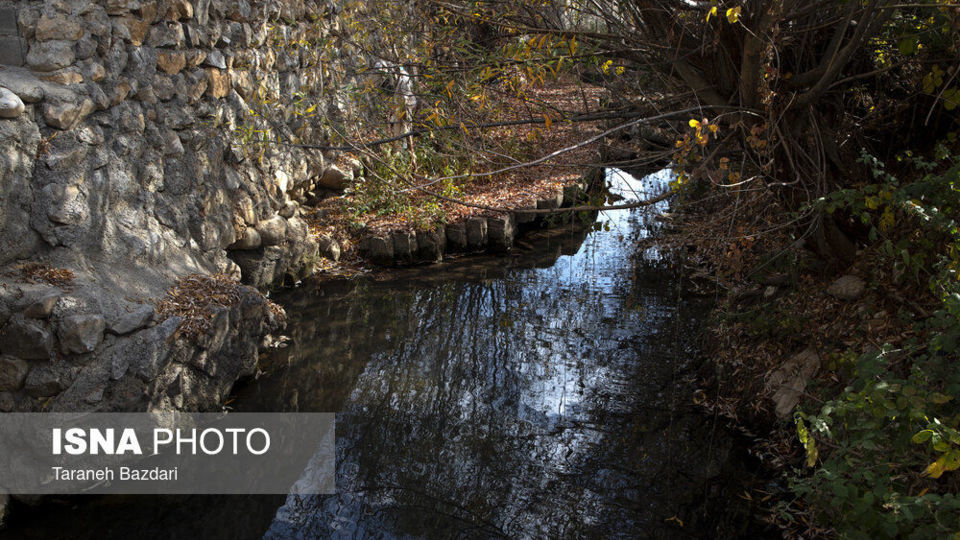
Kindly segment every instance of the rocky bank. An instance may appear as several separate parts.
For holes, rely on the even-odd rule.
[[[282,46],[324,31],[317,20],[334,15],[327,4],[294,0],[252,2],[217,0],[48,0],[0,2],[0,411],[202,409],[216,408],[237,377],[253,372],[259,341],[280,326],[258,291],[309,275],[320,248],[302,218],[298,201],[319,185],[354,173],[332,165],[335,155],[286,147],[246,149],[235,134],[265,121],[250,116],[251,103],[312,90],[326,68],[301,49]],[[212,335],[198,341],[178,336],[176,316],[158,321],[153,306],[179,277],[193,273],[233,275],[245,282],[239,304],[215,311]],[[28,269],[72,272],[72,280],[50,280]]]

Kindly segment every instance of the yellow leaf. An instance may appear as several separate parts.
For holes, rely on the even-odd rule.
[[[718,16],[718,10],[717,6],[713,6],[708,13],[706,17],[706,21],[709,22],[710,18],[713,16]]]
[[[714,124],[710,124],[708,127],[708,128],[710,132],[715,134],[718,131],[719,127],[718,125]]]
[[[923,471],[922,476],[927,476],[934,479],[938,478],[942,475],[945,470],[944,464],[946,455],[940,458],[932,463]]]
[[[698,128],[702,125],[701,124],[698,120],[694,119],[690,119],[688,123],[689,126],[693,128]]]
[[[742,7],[738,5],[737,7],[728,9],[726,12],[726,17],[731,24],[735,24],[739,21],[741,13]]]
[[[552,121],[550,117],[548,115],[544,115],[544,118],[546,129],[550,129],[552,125]]]

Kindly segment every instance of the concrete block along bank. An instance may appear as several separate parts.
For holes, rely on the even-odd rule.
[[[267,145],[251,151],[237,136],[238,130],[263,127],[266,121],[249,114],[253,104],[299,93],[322,92],[323,70],[337,69],[337,58],[321,63],[305,50],[286,46],[324,31],[317,20],[335,18],[331,4],[293,0],[96,0],[0,1],[0,411],[202,409],[216,407],[238,377],[253,372],[260,340],[282,324],[265,299],[255,291],[309,274],[320,247],[301,216],[298,201],[339,170],[332,165],[337,155]],[[195,273],[243,277],[234,305],[214,314],[209,335],[197,341],[179,337],[177,317],[161,318],[152,307],[179,277]],[[309,136],[316,125],[285,123],[271,128]],[[346,105],[328,98],[324,118],[336,117]],[[61,268],[72,272],[71,279],[49,279]]]

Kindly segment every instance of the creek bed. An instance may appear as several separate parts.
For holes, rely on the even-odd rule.
[[[655,232],[654,213],[648,209],[601,212],[554,230],[527,232],[509,255],[463,257],[432,266],[396,269],[384,280],[367,279],[306,285],[277,296],[288,312],[290,344],[262,356],[262,375],[237,387],[230,405],[236,411],[335,411],[337,415],[337,494],[319,497],[106,497],[71,505],[41,504],[44,517],[93,537],[125,532],[153,538],[203,534],[213,537],[554,537],[597,536],[688,537],[737,535],[750,525],[744,508],[738,504],[745,464],[737,440],[693,405],[697,337],[710,306],[709,301],[683,292],[675,262],[655,249],[638,249],[636,241]],[[610,191],[629,199],[655,195],[670,179],[669,170],[638,180],[613,168],[606,173]],[[45,528],[29,518],[42,512],[37,508],[15,511],[11,531],[36,538]]]

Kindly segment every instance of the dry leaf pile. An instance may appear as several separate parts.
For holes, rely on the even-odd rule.
[[[190,274],[177,280],[162,299],[155,305],[159,321],[174,316],[182,318],[177,332],[190,338],[209,333],[215,312],[220,308],[231,308],[241,301],[241,284],[225,274],[204,275]],[[267,301],[270,311],[282,321],[285,316],[283,309],[272,301]]]
[[[68,287],[72,284],[75,277],[74,272],[68,269],[58,268],[53,268],[46,264],[34,262],[30,262],[20,267],[20,277],[30,283],[37,283],[41,282],[63,288]]]

